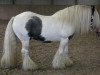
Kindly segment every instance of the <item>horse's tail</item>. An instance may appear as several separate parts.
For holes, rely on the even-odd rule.
[[[9,22],[6,29],[5,34],[4,40],[4,44],[3,48],[4,46],[3,51],[3,55],[1,61],[1,67],[3,68],[7,68],[14,67],[16,64],[16,58],[15,60],[16,54],[16,49],[15,51],[16,45],[16,37],[13,30],[12,26],[14,18],[15,17],[12,17]]]
[[[99,14],[97,10],[95,10],[94,15],[94,25],[96,25],[97,29],[99,27],[100,29],[100,18]]]

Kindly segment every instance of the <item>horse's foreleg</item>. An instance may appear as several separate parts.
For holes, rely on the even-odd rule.
[[[70,39],[66,38],[62,38],[60,43],[59,48],[54,57],[53,62],[53,67],[56,68],[66,68],[64,67],[68,66],[72,65],[73,62],[71,61],[68,55],[68,40]]]
[[[23,64],[22,68],[25,70],[33,70],[37,69],[37,64],[36,66],[35,62],[33,62],[29,55],[28,49],[29,45],[29,41],[22,41],[22,48],[21,53],[22,51]]]

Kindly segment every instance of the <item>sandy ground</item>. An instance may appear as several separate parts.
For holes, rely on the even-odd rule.
[[[89,34],[85,35],[75,35],[73,39],[69,42],[69,53],[70,57],[74,62],[73,66],[69,67],[67,67],[64,69],[58,70],[54,70],[52,67],[52,63],[53,57],[59,45],[59,42],[55,42],[47,44],[39,42],[39,41],[32,40],[30,44],[30,55],[33,60],[39,65],[40,69],[35,71],[26,71],[26,72],[21,69],[21,67],[22,63],[20,49],[21,51],[21,45],[19,41],[17,51],[18,63],[17,68],[13,69],[1,69],[0,67],[0,75],[100,75],[100,38],[97,38],[95,33],[93,32],[89,32]],[[0,59],[1,59],[3,47],[2,48],[3,43],[3,39],[6,26],[6,25],[8,21],[4,21],[0,20]]]

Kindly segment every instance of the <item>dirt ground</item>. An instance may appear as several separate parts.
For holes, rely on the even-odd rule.
[[[69,46],[69,53],[70,57],[74,62],[73,66],[69,67],[67,67],[64,69],[54,70],[52,67],[52,63],[53,57],[55,53],[58,48],[59,44],[59,42],[47,43],[49,44],[42,43],[38,41],[32,40],[30,44],[30,55],[31,57],[39,66],[40,67],[39,70],[33,71],[23,71],[21,68],[22,63],[20,49],[21,51],[21,45],[19,41],[17,51],[18,63],[17,68],[13,69],[1,69],[0,67],[0,75],[100,75],[100,38],[98,38],[94,32],[89,32],[89,34],[85,35],[75,35],[73,39],[71,41],[70,39]],[[6,26],[6,25],[8,21],[4,21],[0,20],[0,58],[1,60],[2,53],[3,39]]]

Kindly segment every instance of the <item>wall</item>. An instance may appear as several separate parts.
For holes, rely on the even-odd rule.
[[[54,5],[56,6],[47,5],[41,6],[43,5],[36,5],[38,6],[34,5],[36,6],[26,5],[27,6],[23,5],[0,5],[0,19],[10,19],[11,17],[16,15],[22,12],[26,11],[30,11],[44,15],[51,15],[57,11],[66,7],[67,7],[67,5],[65,6],[60,6]],[[100,6],[97,6],[97,7],[99,11],[100,14]]]
[[[100,5],[99,5],[96,7],[100,15]]]
[[[49,5],[53,4],[58,5],[69,5],[67,4],[71,5],[78,4],[93,5],[97,5],[100,4],[100,0],[0,0],[0,4],[14,4],[12,3],[16,4],[20,4],[31,5]]]
[[[38,6],[34,5],[36,6],[26,5],[27,6],[21,5],[0,5],[0,19],[9,19],[13,16],[14,16],[18,14],[25,11],[30,11],[44,15],[51,15],[57,11],[66,7],[68,6],[52,6],[48,5],[47,7],[47,5],[41,6],[43,5],[36,5]]]
[[[59,5],[63,5],[70,4],[71,5],[78,4],[91,5],[99,5],[100,4],[100,0],[54,0],[54,4]]]
[[[100,4],[100,0],[77,0],[78,5],[79,4],[92,5],[99,5]]]

